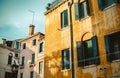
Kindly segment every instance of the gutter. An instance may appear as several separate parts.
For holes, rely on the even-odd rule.
[[[71,68],[72,66],[72,71],[71,78],[75,78],[75,72],[74,63],[75,65],[74,60],[74,52],[73,48],[74,50],[73,46],[74,48],[73,43],[73,28],[72,15],[72,10],[73,0],[70,0],[72,1],[68,2],[69,11],[70,25],[70,44],[71,58],[71,66],[72,64]]]

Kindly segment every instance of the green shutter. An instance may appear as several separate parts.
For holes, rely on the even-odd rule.
[[[94,36],[92,38],[92,43],[93,51],[94,59],[94,63],[98,65],[99,64],[100,64],[99,54],[98,51],[98,47],[97,38],[98,37]]]
[[[86,0],[87,8],[87,15],[90,15],[90,4],[89,0]]]
[[[34,63],[35,58],[35,54],[32,54],[32,63]]]
[[[79,13],[79,3],[77,2],[78,3],[74,3],[75,16],[75,20],[78,20],[80,18]]]
[[[22,66],[24,66],[24,57],[22,57]]]
[[[102,0],[98,0],[98,6],[100,10],[103,10]]]
[[[20,78],[23,78],[23,73],[20,73]]]
[[[110,49],[109,36],[107,34],[105,37],[104,35],[105,42],[106,52],[106,56],[108,61],[111,62],[110,53]]]
[[[65,28],[68,24],[68,11],[66,9],[64,12],[64,26]]]
[[[78,66],[84,66],[84,59],[82,49],[81,43],[79,42],[77,42],[77,56],[78,62]]]
[[[66,61],[67,61],[66,65],[66,69],[69,69],[70,67],[70,58],[69,49],[66,49]]]
[[[80,11],[79,15],[80,19],[84,18],[85,16],[85,10],[87,9],[84,8],[85,4],[85,2],[81,3],[80,2],[79,9],[79,13]]]
[[[30,78],[33,78],[34,72],[32,70],[30,73]]]

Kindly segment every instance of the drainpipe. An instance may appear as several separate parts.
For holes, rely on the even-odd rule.
[[[72,69],[71,67],[72,71],[71,77],[74,78],[75,78],[75,74],[74,63],[75,65],[74,60],[74,52],[73,48],[74,50],[73,45],[73,29],[72,16],[72,10],[73,0],[70,1],[72,2],[68,2],[69,12],[69,16],[70,24],[69,22],[70,26],[70,45],[71,59],[71,65]]]

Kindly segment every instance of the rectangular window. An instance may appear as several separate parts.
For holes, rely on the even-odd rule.
[[[26,49],[26,43],[23,44],[23,49]]]
[[[85,18],[85,17],[90,15],[90,5],[89,1],[91,0],[86,0],[80,3],[75,3],[74,5],[75,9],[74,7],[75,11],[75,18],[76,20],[80,19]]]
[[[30,78],[33,78],[34,74],[34,72],[32,70],[30,73]]]
[[[18,58],[18,54],[15,54],[15,57]]]
[[[39,62],[39,74],[42,74],[43,72],[43,62]]]
[[[111,62],[115,60],[120,60],[120,32],[118,32],[113,34],[107,35],[105,37],[105,41],[106,51],[107,59],[110,63]]]
[[[77,52],[78,62],[78,66],[86,66],[94,64],[97,64],[95,65],[99,64],[99,56],[98,51],[97,38],[96,36],[93,36],[92,39],[87,40],[82,42],[81,44],[81,42],[77,42]]]
[[[118,2],[118,0],[98,0],[98,5],[100,10],[102,10],[112,5],[113,4]]]
[[[44,48],[44,43],[42,43],[44,42],[40,43],[39,48],[39,52],[43,52]]]
[[[12,78],[12,73],[10,72],[5,72],[5,78]]]
[[[61,14],[61,28],[67,27],[68,25],[68,10],[64,10]]]
[[[36,45],[36,39],[34,39],[32,43],[33,46]]]
[[[35,54],[32,54],[32,59],[31,63],[34,64],[35,58]]]
[[[20,73],[20,78],[23,78],[23,73]]]
[[[62,50],[62,70],[70,69],[70,54],[69,49],[64,49],[66,50]]]
[[[24,62],[25,58],[23,55],[22,59],[21,66],[24,66]]]
[[[12,56],[10,54],[8,57],[8,64],[11,65],[12,61]]]

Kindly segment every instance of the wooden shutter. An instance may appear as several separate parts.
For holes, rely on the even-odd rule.
[[[98,6],[100,10],[103,10],[102,0],[98,0]]]
[[[87,10],[87,15],[90,15],[90,0],[86,0]]]
[[[110,49],[109,36],[107,34],[105,37],[104,35],[105,42],[106,52],[106,56],[108,61],[111,62],[110,53]]]
[[[79,42],[77,42],[77,56],[78,62],[78,66],[84,66],[84,59],[82,49],[81,43]]]
[[[75,20],[78,20],[80,18],[79,13],[79,3],[77,2],[78,3],[74,3],[75,16]]]
[[[98,45],[97,38],[98,37],[94,36],[92,38],[92,43],[93,53],[94,59],[94,63],[98,65],[99,64],[100,64],[99,54],[98,49]]]
[[[24,66],[24,57],[22,57],[22,66]]]
[[[66,9],[64,12],[64,26],[65,28],[68,24],[68,11]]]
[[[35,54],[32,54],[32,63],[34,63],[35,58]]]

